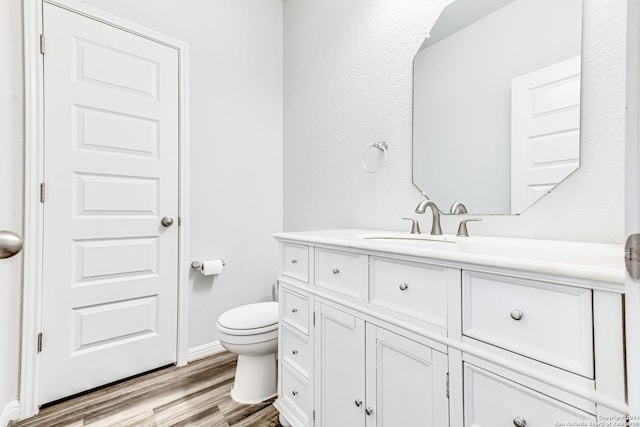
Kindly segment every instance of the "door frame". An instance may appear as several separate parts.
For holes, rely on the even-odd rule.
[[[626,104],[625,181],[625,232],[627,236],[640,232],[640,1],[630,0],[627,3],[627,58],[626,81]],[[625,280],[625,310],[627,377],[628,405],[631,416],[640,416],[640,369],[637,364],[629,361],[637,361],[640,356],[640,282],[633,279],[627,273]]]
[[[40,374],[40,359],[37,349],[38,334],[41,330],[43,238],[43,205],[40,201],[40,185],[44,177],[44,145],[43,108],[44,80],[43,71],[44,59],[40,51],[40,35],[43,31],[43,2],[48,3],[176,49],[178,53],[179,69],[179,97],[178,101],[179,121],[179,199],[177,325],[177,363],[179,367],[188,363],[188,287],[190,270],[188,257],[189,217],[189,146],[190,142],[189,121],[189,44],[74,0],[23,0],[24,41],[25,133],[25,166],[24,178],[25,210],[22,332],[19,404],[21,418],[32,416],[39,411],[38,405]]]

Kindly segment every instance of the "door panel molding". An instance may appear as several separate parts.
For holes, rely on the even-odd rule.
[[[25,0],[23,8],[24,38],[25,124],[25,233],[21,362],[20,383],[20,417],[32,416],[38,412],[38,387],[40,376],[40,359],[37,352],[38,335],[41,329],[43,241],[43,205],[40,201],[40,184],[44,178],[43,87],[43,56],[40,52],[41,46],[40,35],[43,31],[43,2],[48,3],[173,48],[178,52],[178,88],[179,215],[182,220],[179,228],[178,247],[178,268],[177,365],[185,365],[188,361],[188,286],[189,264],[188,260],[189,212],[189,111],[189,44],[84,4],[71,0]]]

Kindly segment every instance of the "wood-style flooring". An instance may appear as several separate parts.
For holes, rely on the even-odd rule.
[[[233,354],[225,352],[195,361],[184,367],[170,367],[99,389],[44,408],[34,417],[11,423],[11,427],[129,427],[201,426],[206,427],[279,427],[278,414],[271,401],[256,405],[242,405],[233,401],[229,395],[233,382],[237,356]]]

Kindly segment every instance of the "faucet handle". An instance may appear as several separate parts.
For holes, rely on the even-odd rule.
[[[406,220],[412,221],[411,235],[412,234],[419,234],[421,233],[418,221],[416,219],[410,218],[405,218],[407,217],[401,219]]]
[[[470,219],[465,219],[461,221],[460,222],[457,232],[456,236],[463,237],[469,237],[467,226],[467,222],[480,221],[482,221],[482,218],[468,218]]]

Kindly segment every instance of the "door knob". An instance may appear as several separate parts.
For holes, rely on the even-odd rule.
[[[166,216],[161,219],[161,224],[166,227],[170,227],[172,226],[174,222],[173,218]]]
[[[4,230],[0,230],[0,259],[8,258],[14,256],[22,250],[23,246],[23,241],[21,237],[15,233],[10,231]]]

